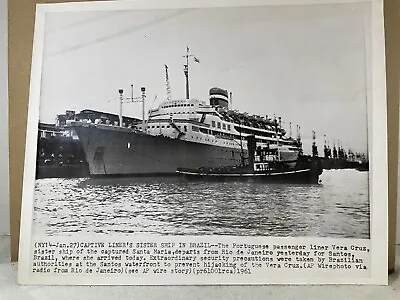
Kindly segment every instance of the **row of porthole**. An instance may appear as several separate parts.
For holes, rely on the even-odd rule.
[[[156,125],[152,125],[151,127],[149,126],[150,129],[159,129],[161,126],[162,130],[164,128],[171,128],[171,126],[169,125],[163,125],[159,126],[161,125],[154,126]],[[185,133],[187,131],[187,127],[185,126],[184,125],[184,129]],[[180,128],[181,130],[181,126],[177,126],[179,130]],[[141,129],[141,127],[138,128]]]
[[[169,115],[184,114],[195,114],[198,112],[194,111],[189,111],[185,112],[170,112],[166,113],[154,114],[157,116],[166,115],[171,116]]]
[[[153,129],[156,128],[160,128],[160,125],[154,126],[156,125],[153,125],[151,126],[148,127]],[[162,125],[161,128],[166,128],[164,127],[169,128],[170,128],[170,125],[164,126],[166,125]],[[141,127],[138,128],[141,129]]]
[[[160,107],[163,108],[178,107],[189,107],[189,106],[193,107],[195,105],[193,104],[176,104],[172,105],[167,105]]]
[[[218,149],[212,149],[216,151],[228,152],[232,152],[232,150]],[[235,154],[237,154],[236,152]]]
[[[232,161],[236,161],[236,159],[232,158],[226,158],[222,157],[224,158],[217,158],[210,161],[213,162],[215,160],[223,160]]]
[[[234,146],[234,144],[233,143],[223,142],[224,145]],[[204,140],[207,141],[213,142],[213,141],[206,139]],[[196,137],[196,139],[198,139],[202,140],[202,138]],[[193,139],[195,139],[195,137],[193,136],[190,137]],[[217,142],[219,141],[214,141]]]

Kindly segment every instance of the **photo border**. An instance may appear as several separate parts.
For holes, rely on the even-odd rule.
[[[387,119],[386,86],[385,45],[383,10],[383,0],[368,0],[364,1],[352,0],[252,0],[248,1],[242,0],[202,0],[186,1],[182,0],[154,1],[139,1],[118,1],[67,3],[37,5],[33,49],[27,125],[25,163],[23,182],[18,277],[21,284],[69,284],[61,277],[43,282],[39,282],[32,277],[28,266],[31,253],[32,229],[36,163],[37,139],[37,125],[39,121],[39,112],[41,89],[45,21],[47,12],[102,11],[133,9],[154,9],[193,8],[272,5],[301,5],[312,4],[365,3],[371,3],[371,52],[372,62],[371,66],[372,82],[371,97],[368,103],[368,147],[370,163],[369,180],[370,204],[371,278],[344,278],[331,280],[324,278],[308,283],[317,284],[387,284],[388,256],[388,194]],[[92,277],[83,279],[77,275],[76,284],[134,285],[128,278],[98,278]],[[304,284],[303,280],[293,280],[289,278],[280,283],[275,280],[264,283]]]

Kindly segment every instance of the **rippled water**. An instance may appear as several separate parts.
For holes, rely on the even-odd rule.
[[[321,176],[322,184],[318,185],[269,184],[252,182],[216,182],[188,181],[183,178],[141,178],[85,179],[40,179],[36,181],[34,216],[34,234],[59,235],[73,235],[77,233],[118,234],[156,234],[189,235],[217,234],[222,235],[254,235],[281,237],[290,236],[369,238],[369,225],[368,172],[359,172],[355,170],[325,170]]]

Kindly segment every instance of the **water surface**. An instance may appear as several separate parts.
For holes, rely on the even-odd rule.
[[[214,234],[219,235],[293,237],[307,236],[314,237],[369,238],[370,214],[368,194],[368,172],[361,172],[354,170],[325,170],[321,176],[322,184],[269,184],[258,182],[224,182],[190,181],[180,177],[144,178],[72,179],[36,179],[34,217],[34,234],[44,234],[52,236],[63,236],[81,234],[123,234],[202,235]]]

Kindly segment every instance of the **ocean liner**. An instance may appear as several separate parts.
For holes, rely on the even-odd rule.
[[[133,85],[131,101],[142,101],[142,121],[134,124],[123,122],[122,115],[123,90],[119,90],[120,98],[120,108],[119,121],[112,123],[98,119],[93,122],[85,120],[70,122],[78,136],[84,151],[91,176],[105,176],[158,175],[176,174],[177,169],[186,168],[237,166],[244,165],[248,159],[247,136],[255,136],[259,149],[266,149],[276,152],[278,159],[290,165],[295,165],[298,157],[302,152],[302,145],[298,126],[298,136],[294,138],[283,129],[281,118],[255,115],[250,115],[231,109],[232,93],[220,88],[214,87],[209,90],[209,103],[189,96],[189,58],[193,57],[187,48],[184,72],[186,77],[186,99],[171,99],[168,77],[168,67],[165,65],[166,75],[167,97],[158,107],[149,111],[146,119],[144,112],[146,95],[144,86],[141,90],[141,96],[133,97]]]

